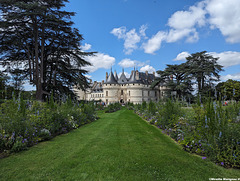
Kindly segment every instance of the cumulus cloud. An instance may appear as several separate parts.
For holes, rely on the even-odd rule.
[[[177,61],[183,61],[187,59],[185,58],[191,55],[187,52],[181,52],[181,54],[180,52],[174,60]]]
[[[223,81],[227,81],[228,79],[237,80],[239,81],[240,79],[240,73],[236,73],[238,74],[230,74],[223,76],[221,76],[221,80]]]
[[[218,63],[223,66],[226,67],[228,67],[236,65],[240,65],[240,52],[239,52],[228,51],[219,53],[213,52],[209,52],[209,54],[216,58],[219,57]]]
[[[126,27],[125,26],[121,26],[123,27],[115,28],[111,31],[112,34],[118,37],[118,39],[125,39]]]
[[[200,26],[201,28],[204,24],[205,26],[205,18],[206,12],[204,9],[204,2],[201,2],[194,6],[189,7],[189,10],[185,11],[178,11],[176,12],[169,18],[168,23],[169,27],[170,27],[177,30],[182,29],[190,29],[196,25]]]
[[[122,60],[118,63],[121,67],[125,68],[134,67],[144,66],[145,63],[139,61],[133,60],[127,58]]]
[[[141,41],[141,37],[138,34],[135,29],[133,29],[131,30],[125,34],[125,40],[124,45],[125,51],[124,49],[125,54],[130,55],[134,50],[138,48],[137,43],[138,43]]]
[[[143,43],[142,47],[143,47],[145,53],[152,54],[156,53],[154,52],[160,49],[161,47],[162,40],[163,42],[166,38],[167,34],[165,32],[161,31],[159,31],[156,35],[152,36],[153,37],[146,42],[147,43]]]
[[[156,71],[152,66],[148,65],[145,66],[140,69],[140,73],[141,72],[149,71],[147,72],[152,73]]]
[[[110,56],[110,55],[105,54],[101,53],[97,53],[97,54],[94,55],[96,56],[89,56],[84,59],[92,64],[91,66],[86,66],[85,69],[89,71],[91,73],[101,68],[106,69],[110,69],[115,63],[115,58]]]
[[[171,15],[167,22],[168,30],[159,30],[158,32],[140,46],[144,49],[145,53],[153,54],[160,49],[163,42],[169,43],[173,43],[184,39],[187,43],[193,43],[199,41],[199,34],[198,29],[202,27],[207,26],[211,29],[218,28],[222,34],[226,39],[227,42],[232,43],[240,43],[240,2],[239,0],[203,0],[190,7],[184,11],[177,11]],[[135,29],[129,31],[131,36],[128,37],[126,36],[128,32],[126,27],[122,27],[113,29],[111,33],[118,37],[120,39],[124,39],[124,50],[126,54],[131,54],[133,50],[138,48],[137,44],[143,39],[147,39],[146,33],[147,25],[142,25],[138,33]]]
[[[240,65],[240,52],[228,51],[224,51],[226,52],[221,52],[219,53],[215,52],[211,52],[207,53],[210,54],[210,55],[216,58],[219,58],[218,61],[219,64],[225,67],[235,66],[236,65]],[[190,53],[186,52],[182,52],[177,55],[177,57],[173,60],[177,61],[181,61],[186,60],[186,57],[190,56]]]
[[[82,47],[81,45],[81,49],[84,51],[90,50],[92,45],[87,43],[85,43]]]
[[[142,47],[143,47],[145,53],[153,54],[158,50],[162,47],[161,46],[162,42],[173,43],[178,41],[184,38],[186,38],[186,42],[191,43],[198,41],[199,37],[198,33],[196,29],[196,26],[200,27],[204,26],[206,21],[205,18],[206,12],[203,8],[204,4],[202,1],[195,6],[191,6],[188,11],[178,11],[173,14],[169,19],[168,21],[168,25],[170,29],[165,31],[160,31],[147,41],[147,43],[144,43]]]
[[[226,52],[221,52],[219,53],[215,52],[211,52],[207,53],[210,54],[210,55],[216,58],[219,58],[218,61],[219,64],[225,67],[235,66],[236,65],[240,65],[240,52],[230,51],[224,51]],[[191,55],[187,52],[182,52],[177,55],[177,57],[173,60],[178,61],[182,61],[187,59],[185,58]]]
[[[119,39],[123,39],[124,41],[124,50],[125,54],[129,55],[130,54],[139,47],[138,46],[137,44],[142,40],[140,39],[144,38],[145,40],[146,36],[145,32],[147,28],[147,25],[142,25],[139,30],[139,32],[136,31],[136,29],[132,29],[128,31],[127,32],[127,28],[124,26],[118,28],[114,28],[110,33],[117,37]]]
[[[207,10],[210,16],[209,18],[209,22],[214,28],[218,28],[221,32],[226,38],[226,41],[232,43],[239,43],[240,41],[240,10],[239,12],[240,6],[240,1],[238,0],[209,0],[206,6],[206,10]]]
[[[161,48],[162,42],[172,43],[181,40],[185,38],[186,42],[191,43],[197,42],[199,39],[199,33],[196,29],[207,25],[211,28],[215,28],[219,29],[222,35],[226,37],[226,41],[232,43],[240,43],[240,10],[240,0],[204,0],[192,6],[190,6],[188,10],[184,11],[177,11],[169,18],[167,24],[170,30],[160,31],[145,43],[143,44],[143,48],[146,53],[154,54],[158,50]]]
[[[142,25],[139,30],[140,35],[146,39],[147,37],[145,31],[147,30],[148,26],[146,25]]]

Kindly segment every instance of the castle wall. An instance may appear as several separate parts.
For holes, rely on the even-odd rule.
[[[118,93],[119,85],[115,84],[104,84],[103,87],[103,92],[104,96],[103,100],[107,105],[110,104],[114,103],[119,102],[118,97]]]

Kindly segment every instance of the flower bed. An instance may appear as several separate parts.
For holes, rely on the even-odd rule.
[[[162,102],[156,103],[151,102],[148,104],[144,103],[141,105],[128,105],[127,107],[134,110],[137,114],[156,126],[161,129],[163,133],[168,135],[181,145],[185,151],[201,155],[203,159],[209,159],[219,165],[229,168],[240,168],[240,103],[232,103],[227,106],[223,107],[221,102],[213,102],[210,100],[202,105],[193,105],[192,107],[182,108],[179,102],[168,100],[166,103]],[[149,111],[153,106],[155,104],[156,112]]]
[[[27,147],[34,145],[41,141],[48,140],[52,138],[57,135],[69,132],[70,130],[78,128],[80,126],[93,121],[97,118],[93,104],[80,104],[72,103],[70,99],[67,102],[59,104],[50,101],[50,103],[46,103],[35,101],[24,101],[21,99],[16,100],[9,100],[4,103],[0,105],[0,155],[5,156],[12,152],[18,152],[27,149]]]

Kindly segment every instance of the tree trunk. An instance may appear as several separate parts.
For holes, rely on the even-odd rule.
[[[42,88],[39,74],[39,62],[38,58],[39,60],[38,53],[39,53],[38,50],[39,46],[38,45],[38,30],[37,21],[38,20],[34,19],[34,33],[33,31],[34,35],[34,39],[35,53],[35,63],[36,71],[35,69],[36,75],[35,74],[36,86],[36,100],[42,101]]]

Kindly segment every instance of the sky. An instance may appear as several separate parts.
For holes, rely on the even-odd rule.
[[[165,69],[167,64],[180,64],[186,61],[185,57],[197,52],[206,51],[214,57],[219,57],[218,63],[224,66],[224,72],[221,72],[221,81],[226,81],[227,79],[240,80],[240,0],[204,0],[202,1],[196,0],[99,0],[69,0],[65,8],[68,11],[76,12],[76,14],[72,19],[75,24],[74,27],[78,28],[83,36],[82,47],[82,51],[97,52],[94,56],[84,58],[93,64],[89,67],[85,67],[90,73],[86,75],[95,81],[100,81],[105,80],[106,72],[115,71],[120,74],[123,68],[128,76],[135,66],[137,70],[144,72],[146,71],[151,72]]]

